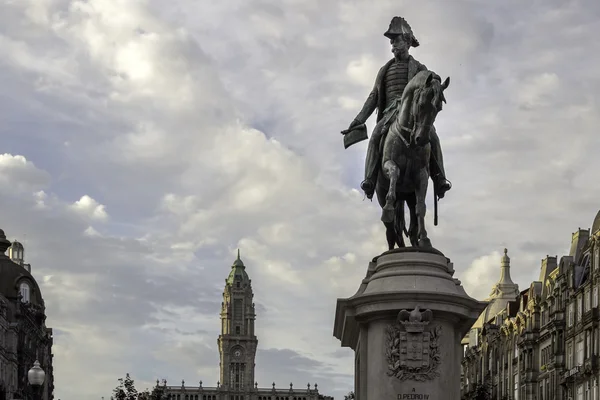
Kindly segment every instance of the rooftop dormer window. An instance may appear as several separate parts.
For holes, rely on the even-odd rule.
[[[24,282],[22,282],[19,287],[19,291],[21,296],[21,301],[24,303],[29,303],[30,301],[30,287],[28,283]]]

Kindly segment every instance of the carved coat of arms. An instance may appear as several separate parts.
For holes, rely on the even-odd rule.
[[[385,352],[388,364],[388,375],[402,380],[427,381],[439,376],[438,367],[440,363],[440,357],[438,347],[438,341],[441,331],[441,326],[427,329],[432,319],[432,310],[421,311],[417,305],[413,311],[403,310],[399,312],[396,323],[387,327]]]

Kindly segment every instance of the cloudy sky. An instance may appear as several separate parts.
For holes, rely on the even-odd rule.
[[[411,54],[452,83],[446,93],[448,103],[436,121],[453,190],[440,202],[440,227],[429,227],[433,244],[453,260],[459,278],[473,297],[484,298],[498,275],[501,250],[508,246],[514,280],[524,289],[538,274],[541,257],[566,254],[573,230],[590,227],[600,205],[597,172],[600,167],[599,103],[600,3],[595,0],[469,1],[382,1],[258,0],[191,1],[179,0],[0,0],[0,225],[10,238],[25,242],[27,259],[41,284],[54,337],[56,399],[107,399],[119,378],[129,371],[142,389],[159,377],[174,383],[216,385],[218,317],[224,280],[239,247],[256,291],[258,340],[257,379],[261,387],[318,384],[321,391],[339,398],[353,387],[353,354],[332,337],[335,299],[353,294],[365,272],[368,260],[387,248],[377,205],[364,200],[357,188],[361,182],[366,142],[344,151],[340,132],[353,120],[372,87],[377,70],[391,57],[388,40],[382,36],[394,14],[407,18],[422,45]]]

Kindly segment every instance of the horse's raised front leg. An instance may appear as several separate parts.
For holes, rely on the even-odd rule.
[[[383,165],[383,170],[385,174],[389,179],[390,184],[388,190],[386,197],[386,202],[383,208],[381,220],[385,223],[392,223],[393,225],[395,214],[396,190],[396,186],[398,181],[399,175],[399,169],[395,162],[391,160],[387,160]]]
[[[416,210],[418,225],[418,247],[433,247],[427,233],[425,226],[426,204],[425,200],[428,186],[429,176],[426,169],[422,168],[418,174],[416,196]]]

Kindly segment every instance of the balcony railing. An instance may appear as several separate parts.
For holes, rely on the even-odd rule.
[[[563,378],[566,379],[567,379],[580,373],[580,366],[575,366],[564,373]]]
[[[598,367],[598,356],[594,355],[593,355],[589,357],[584,361],[584,369],[587,371],[591,372],[597,369]]]
[[[593,320],[597,320],[598,318],[598,310],[597,308],[593,308],[590,310],[586,311],[583,315],[583,323],[586,323]]]

